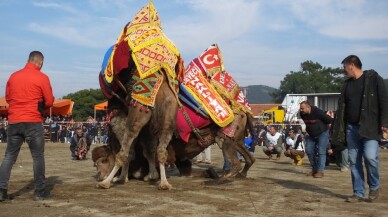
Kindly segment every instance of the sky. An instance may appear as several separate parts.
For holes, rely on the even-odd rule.
[[[191,60],[197,57],[212,44],[217,43],[223,55],[225,68],[241,86],[262,85],[279,88],[281,80],[292,71],[299,71],[301,63],[308,60],[318,63],[325,67],[342,67],[341,62],[346,56],[353,54],[358,55],[363,63],[363,69],[375,69],[384,79],[388,79],[388,0],[322,0],[318,1],[302,0],[152,0],[161,20],[164,33],[175,43],[187,65]],[[44,54],[45,60],[42,71],[49,76],[55,98],[61,98],[67,94],[90,88],[94,89],[99,88],[98,76],[105,51],[114,44],[122,29],[149,0],[0,0],[0,97],[4,96],[6,83],[9,77],[13,72],[23,68],[31,51],[38,50]]]

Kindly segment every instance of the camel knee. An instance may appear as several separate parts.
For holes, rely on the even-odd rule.
[[[116,156],[115,163],[117,166],[122,167],[123,167],[128,160],[128,155],[123,153],[124,152],[119,152]]]
[[[167,160],[168,155],[167,152],[166,148],[162,147],[158,147],[157,150],[158,161],[161,163],[165,163]]]

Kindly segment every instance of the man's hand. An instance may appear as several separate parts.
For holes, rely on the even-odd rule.
[[[274,150],[273,149],[273,146],[269,146],[268,149],[270,151]]]

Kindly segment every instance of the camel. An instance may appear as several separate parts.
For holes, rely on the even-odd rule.
[[[111,182],[118,171],[123,166],[128,167],[129,163],[128,159],[132,159],[134,144],[133,146],[134,141],[138,136],[141,130],[145,128],[149,134],[148,140],[145,144],[147,145],[144,152],[149,160],[149,164],[150,171],[144,180],[151,180],[158,179],[159,175],[156,170],[154,165],[155,160],[154,153],[156,152],[159,163],[160,177],[159,189],[166,190],[172,189],[172,186],[168,183],[165,172],[165,165],[167,158],[167,147],[172,137],[175,126],[175,117],[178,107],[178,101],[176,96],[169,86],[167,75],[163,72],[163,81],[156,96],[155,107],[148,112],[144,111],[134,103],[128,105],[128,113],[125,119],[125,127],[122,127],[122,124],[114,124],[114,119],[113,117],[112,130],[120,142],[121,148],[115,157],[115,164],[112,170],[106,179],[98,183],[96,187],[106,189],[110,188]],[[126,172],[128,168],[123,168],[121,177],[126,177]],[[184,63],[178,61],[178,65]],[[121,118],[115,118],[118,120],[124,120]]]
[[[202,136],[212,139],[206,143],[209,145],[216,143],[215,138],[218,136],[223,138],[223,143],[221,148],[223,153],[231,163],[231,170],[224,174],[224,178],[235,177],[237,176],[246,177],[249,169],[255,161],[255,158],[249,153],[244,144],[244,140],[246,129],[249,129],[252,133],[252,123],[250,115],[240,111],[238,114],[241,118],[240,124],[233,139],[225,135],[220,132],[220,127],[214,124],[212,124],[203,128],[199,129],[199,133],[204,132]],[[175,151],[176,165],[181,174],[187,176],[191,176],[191,161],[189,161],[209,146],[199,145],[200,139],[195,133],[191,133],[190,138],[186,144],[179,136],[174,136],[170,143]],[[236,155],[236,151],[240,153],[243,157],[245,162],[244,169],[241,168],[241,164]]]
[[[215,138],[219,132],[220,128],[214,123],[202,128],[198,131],[202,135],[202,139],[206,140],[206,144],[199,145],[200,138],[198,138],[194,133],[190,133],[190,137],[187,143],[182,140],[177,134],[173,136],[168,147],[168,158],[167,162],[171,163],[175,163],[181,175],[186,176],[191,176],[192,168],[191,158],[192,159],[210,145],[215,144]],[[224,140],[222,148],[223,153],[232,162],[231,170],[225,174],[223,178],[238,177],[246,177],[249,169],[253,164],[256,161],[246,149],[244,143],[244,138],[246,129],[252,130],[251,123],[251,119],[250,115],[240,111],[238,115],[242,117],[241,121],[242,125],[238,128],[234,138],[230,138],[224,135]],[[97,179],[100,180],[108,175],[114,166],[115,152],[120,145],[114,133],[109,133],[109,147],[101,146],[94,149],[92,153],[92,157],[98,170]],[[144,177],[144,171],[150,171],[154,169],[156,165],[149,165],[146,169],[148,161],[152,163],[152,159],[143,152],[135,151],[135,155],[141,159],[142,155],[147,158],[147,161],[132,161],[132,167],[130,168],[124,166],[126,172],[121,172],[119,177],[114,181],[121,183],[128,181],[128,173],[136,178]],[[143,130],[137,139],[142,142],[141,146],[146,147],[143,142],[148,140],[149,136]],[[237,150],[243,157],[245,161],[244,167],[241,171],[241,164],[235,155]],[[116,115],[116,120],[112,119],[113,125],[119,126],[118,120],[123,119],[121,115]],[[140,167],[144,169],[140,173],[139,171]],[[150,179],[144,178],[145,182]],[[141,144],[135,144],[139,146]]]

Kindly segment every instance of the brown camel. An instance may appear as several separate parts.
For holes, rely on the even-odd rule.
[[[204,132],[202,136],[207,138],[207,146],[199,145],[200,139],[192,132],[187,143],[186,143],[178,136],[174,136],[170,143],[174,147],[176,161],[175,163],[181,175],[190,176],[191,174],[191,161],[189,160],[195,157],[210,145],[214,144],[216,136],[221,136],[223,139],[222,149],[223,153],[231,163],[231,169],[228,173],[224,174],[225,178],[238,176],[246,177],[249,169],[255,161],[255,159],[248,151],[245,147],[244,141],[246,129],[249,129],[252,133],[252,123],[250,115],[241,111],[237,114],[241,117],[239,126],[237,128],[234,139],[229,137],[220,132],[220,128],[214,124],[205,127],[199,130],[200,132]],[[243,170],[240,162],[235,153],[238,152],[243,156],[245,163]]]
[[[197,155],[210,145],[215,143],[215,138],[219,132],[220,128],[214,124],[211,124],[203,128],[199,129],[201,136],[206,140],[206,144],[199,142],[200,139],[192,132],[187,143],[182,140],[179,136],[173,136],[173,137],[168,148],[169,149],[168,153],[169,163],[175,163],[181,175],[187,176],[191,176],[192,166],[191,159]],[[246,114],[241,112],[235,115],[241,115],[241,126],[238,127],[234,138],[230,138],[224,135],[224,140],[222,148],[224,154],[232,163],[231,169],[228,173],[224,174],[224,178],[235,177],[246,177],[249,169],[253,164],[256,161],[246,149],[244,144],[244,140],[246,129],[252,130],[250,114]],[[92,157],[96,165],[98,173],[97,176],[98,181],[102,178],[107,176],[114,166],[114,153],[118,143],[116,137],[116,135],[111,133],[109,136],[109,141],[108,147],[101,146],[94,149],[92,153]],[[130,168],[126,167],[129,174],[136,178],[144,177],[144,171],[150,171],[155,168],[155,165],[144,169],[152,160],[144,154],[144,151],[139,151],[139,149],[134,151],[137,159],[132,159]],[[241,171],[241,164],[235,155],[237,150],[243,157],[245,161],[244,167]],[[121,183],[127,181],[128,173],[120,173],[120,177],[116,181]],[[142,131],[138,138],[141,141],[146,141],[151,137]],[[116,120],[112,120],[113,124],[117,127],[119,123],[117,121],[119,118],[123,119],[120,115],[116,115]],[[141,160],[142,156],[143,155],[149,159],[147,161]],[[139,172],[140,167],[144,170]],[[141,146],[145,147],[144,142]]]
[[[150,156],[146,157],[150,163],[150,171],[146,179],[158,179],[158,173],[153,165],[155,161],[155,150],[159,161],[160,177],[159,189],[167,190],[173,187],[168,183],[165,172],[165,164],[167,157],[167,151],[166,149],[171,139],[175,126],[175,119],[178,106],[178,102],[176,96],[169,86],[166,73],[163,73],[164,77],[163,82],[156,96],[155,104],[155,108],[147,112],[144,111],[135,104],[130,104],[128,110],[128,114],[126,118],[125,127],[120,124],[116,125],[112,122],[112,129],[120,142],[121,148],[115,157],[115,166],[107,178],[97,184],[97,187],[102,188],[110,188],[111,182],[118,171],[121,167],[129,165],[128,159],[132,159],[134,144],[133,146],[134,141],[138,136],[141,130],[146,127],[151,136],[148,138],[146,150]],[[123,168],[122,177],[126,177],[126,172],[128,168]],[[183,65],[183,62],[178,63]]]

